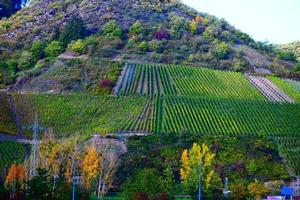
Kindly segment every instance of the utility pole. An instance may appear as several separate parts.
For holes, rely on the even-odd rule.
[[[36,171],[38,160],[38,131],[39,127],[38,122],[38,116],[39,115],[35,114],[35,120],[33,128],[33,137],[32,142],[31,157],[30,174],[30,178],[34,177],[36,175]]]
[[[202,176],[202,170],[203,160],[204,154],[201,158],[200,162],[199,171],[199,179],[198,194],[198,200],[201,200],[201,195],[202,195],[201,191],[202,185],[201,186]]]
[[[76,180],[76,161],[73,157],[74,164],[73,162],[73,170],[72,185],[72,200],[75,200],[75,194]]]

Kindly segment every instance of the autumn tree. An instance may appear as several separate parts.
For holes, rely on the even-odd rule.
[[[264,196],[269,192],[267,188],[264,185],[264,184],[258,181],[256,181],[254,182],[249,184],[247,188],[250,195],[257,200],[261,199]]]
[[[195,34],[197,31],[197,23],[194,19],[193,21],[191,21],[189,25],[190,29],[191,32]]]
[[[202,177],[201,181],[203,186],[203,189],[206,195],[210,195],[213,190],[221,187],[221,180],[215,172],[213,168],[213,162],[215,158],[215,154],[211,152],[209,148],[205,143],[201,146],[197,144],[195,142],[190,150],[185,149],[182,154],[181,159],[182,166],[180,170],[180,173],[183,186],[186,191],[192,194],[196,194],[198,190],[199,178],[199,170],[202,165]]]
[[[90,188],[90,185],[93,179],[94,180],[96,178],[99,172],[100,168],[100,156],[95,146],[92,146],[87,148],[86,153],[83,159],[82,164],[82,168],[84,175],[86,179],[85,183],[87,188]]]
[[[14,163],[10,168],[7,175],[6,180],[6,186],[8,186],[10,191],[10,198],[13,199],[15,198],[16,191],[20,189],[22,189],[24,180],[25,180],[26,176],[26,171],[23,165],[18,165]]]

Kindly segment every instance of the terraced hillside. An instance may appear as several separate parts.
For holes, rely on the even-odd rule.
[[[244,77],[242,73],[221,71],[202,68],[189,67],[185,66],[148,64],[147,65],[137,64],[127,64],[124,69],[117,86],[115,88],[115,92],[117,96],[183,96],[216,97],[240,99],[245,99],[266,100],[262,94]]]

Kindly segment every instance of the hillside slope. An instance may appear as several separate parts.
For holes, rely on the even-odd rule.
[[[54,89],[45,89],[45,84],[51,84],[60,87],[56,92],[94,90],[107,74],[103,72],[98,83],[87,83],[80,78],[85,75],[85,79],[93,79],[91,74],[86,75],[83,71],[93,71],[93,66],[100,65],[100,72],[105,66],[99,63],[99,59],[104,59],[124,61],[186,64],[224,70],[274,73],[287,76],[293,71],[295,62],[281,60],[276,57],[276,53],[269,45],[255,41],[248,35],[238,30],[225,21],[204,13],[200,13],[175,0],[171,1],[134,1],[70,0],[66,1],[60,0],[46,1],[36,1],[9,18],[0,20],[0,46],[1,58],[4,62],[0,66],[4,78],[0,78],[0,86],[14,85],[16,81],[24,87],[24,91],[45,92],[50,92]],[[51,42],[59,40],[64,46],[53,55],[46,51]],[[69,68],[69,60],[75,59],[80,62],[82,71],[76,69],[60,70],[60,67]],[[75,24],[83,24],[85,30],[79,35],[78,29],[72,29],[72,21],[75,17],[77,20]],[[76,52],[75,56],[62,55],[59,59],[56,54],[66,50]],[[71,40],[83,39],[84,40],[70,47]],[[78,81],[70,83],[70,76]],[[78,87],[78,83],[82,85],[87,85],[87,87]],[[39,46],[39,53],[33,50]],[[66,34],[70,27],[73,32]],[[14,91],[19,91],[15,87]]]

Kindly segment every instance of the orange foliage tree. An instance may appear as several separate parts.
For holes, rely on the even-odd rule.
[[[17,189],[21,189],[23,187],[23,183],[26,177],[26,171],[24,166],[22,165],[18,165],[14,163],[10,168],[7,175],[6,180],[6,185],[9,187],[10,191],[10,197],[13,199],[15,196]]]

